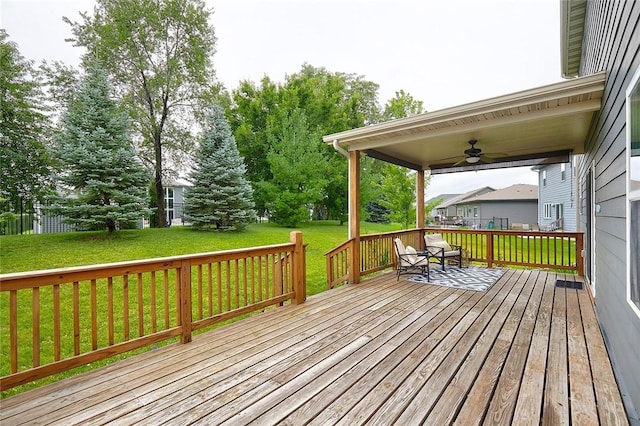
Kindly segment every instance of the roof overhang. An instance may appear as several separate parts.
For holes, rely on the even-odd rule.
[[[563,0],[560,2],[561,12],[560,22],[561,24],[561,62],[562,76],[566,78],[578,77],[582,58],[582,45],[587,4],[587,0]]]
[[[587,76],[463,105],[324,136],[322,141],[332,144],[336,139],[340,146],[350,151],[361,151],[372,157],[417,170],[429,170],[436,173],[541,164],[537,159],[544,159],[548,162],[566,161],[569,153],[583,153],[585,141],[595,112],[599,111],[605,83],[605,73]],[[478,140],[476,147],[482,149],[483,154],[503,154],[496,163],[452,168],[453,164],[461,159],[470,139]]]

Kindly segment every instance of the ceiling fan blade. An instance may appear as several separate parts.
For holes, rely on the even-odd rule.
[[[492,163],[496,161],[496,159],[492,157],[483,155],[480,156],[480,161],[484,163]]]
[[[462,159],[452,165],[452,167],[462,166],[463,165],[467,165],[467,159],[465,158]]]

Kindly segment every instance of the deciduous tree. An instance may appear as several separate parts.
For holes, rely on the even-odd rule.
[[[163,227],[165,221],[162,179],[169,158],[179,161],[194,146],[192,132],[198,109],[202,108],[204,97],[208,101],[214,92],[212,58],[215,42],[214,32],[208,21],[211,13],[203,0],[97,0],[93,14],[81,14],[82,22],[65,21],[71,24],[76,43],[87,48],[85,59],[98,58],[104,63],[118,94],[125,100],[138,135],[139,153],[145,161],[153,166],[157,197],[157,210],[158,226]]]
[[[31,208],[33,203],[41,199],[51,187],[51,161],[47,148],[50,131],[44,107],[44,97],[35,71],[31,63],[22,57],[16,44],[8,40],[8,34],[0,28],[0,104],[0,199],[4,200],[1,211],[20,212],[22,206]]]

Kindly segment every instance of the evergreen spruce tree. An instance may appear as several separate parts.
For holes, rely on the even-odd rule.
[[[240,155],[228,122],[224,115],[223,109],[218,105],[214,105],[210,113],[198,148],[195,153],[194,166],[188,178],[194,185],[185,193],[184,219],[195,227],[200,228],[210,227],[220,230],[239,230],[255,219],[254,204],[252,200],[253,190],[245,176],[246,172],[246,166],[243,159]]]
[[[61,168],[59,181],[66,195],[53,197],[49,211],[65,216],[65,222],[74,224],[81,229],[106,229],[111,233],[119,228],[133,225],[144,216],[151,214],[152,210],[147,208],[148,200],[147,187],[150,181],[150,175],[138,160],[129,138],[129,117],[110,96],[111,90],[106,76],[99,64],[94,62],[87,67],[87,73],[78,91],[69,104],[62,121],[62,130],[55,138],[56,152]]]

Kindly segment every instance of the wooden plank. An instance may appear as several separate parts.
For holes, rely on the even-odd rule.
[[[483,422],[490,403],[491,397],[495,390],[513,339],[517,331],[520,319],[528,298],[527,292],[531,292],[532,284],[536,281],[537,272],[525,271],[518,278],[517,289],[518,293],[510,297],[512,309],[482,366],[475,381],[454,420],[453,424],[464,425],[479,424]],[[526,299],[520,297],[520,291],[525,291]],[[529,288],[525,290],[527,283]]]
[[[549,335],[554,292],[555,274],[546,274],[546,280],[542,298],[535,322],[535,327],[532,338],[516,406],[513,417],[513,424],[525,426],[539,422],[543,397]]]
[[[577,292],[583,292],[587,290],[575,290],[567,289],[565,293],[567,302],[567,337],[569,376],[570,407],[571,423],[577,425],[598,425],[598,416],[592,384],[593,380],[590,367]]]
[[[219,377],[209,376],[194,399],[189,393],[184,395],[185,399],[181,402],[180,410],[191,408],[188,413],[183,413],[174,419],[179,425],[187,421],[195,421],[206,415],[211,416],[218,422],[227,418],[250,406],[261,398],[268,398],[272,390],[271,384],[276,383],[281,384],[286,382],[286,374],[292,379],[305,372],[309,366],[320,362],[348,344],[364,332],[368,335],[374,333],[373,329],[385,321],[397,309],[396,304],[409,303],[416,304],[415,292],[389,296],[387,305],[376,310],[375,305],[360,310],[356,313],[353,308],[349,310],[351,316],[346,316],[334,326],[326,327],[320,330],[315,330],[306,337],[293,333],[285,337],[280,349],[276,347],[257,351],[249,369],[234,365],[231,372]],[[165,424],[169,419],[165,412],[158,410],[155,416],[145,418],[145,422],[161,421]],[[424,298],[434,290],[423,286]],[[175,394],[170,397],[175,400]],[[418,292],[418,299],[422,296]],[[126,421],[132,420],[127,417]]]
[[[396,348],[374,367],[358,378],[353,378],[354,382],[347,393],[333,396],[333,401],[320,412],[310,421],[309,425],[319,425],[338,422],[341,418],[347,424],[361,423],[368,418],[371,412],[382,403],[393,387],[398,385],[412,370],[411,366],[420,362],[422,354],[430,352],[442,336],[442,331],[450,329],[481,299],[478,293],[459,300],[463,303],[453,303],[436,313],[432,321]],[[346,418],[345,414],[351,417]]]
[[[477,351],[484,349],[484,354],[488,353],[494,339],[490,338],[488,342],[482,341],[481,336],[488,335],[497,336],[505,321],[509,321],[514,302],[517,306],[521,299],[525,299],[524,304],[533,286],[526,286],[526,282],[522,281],[520,287],[517,282],[505,299],[500,304],[495,312],[490,315],[490,311],[483,312],[484,317],[480,316],[462,337],[446,361],[442,363],[432,377],[425,383],[420,391],[398,419],[399,423],[412,423],[425,420],[430,423],[437,424],[437,418],[456,411],[454,408],[459,405],[450,405],[446,400],[448,396],[447,390],[459,388],[461,384],[455,380],[454,375],[463,372],[466,361],[475,362],[474,368],[476,372],[479,367],[478,358],[483,359]],[[431,411],[432,407],[444,398],[444,406],[449,406],[443,410]]]
[[[584,333],[588,351],[598,412],[598,417],[601,424],[629,424],[617,384],[598,322],[596,318],[591,295],[587,290],[578,293],[579,302],[582,315]]]
[[[326,359],[335,355],[319,353],[297,364],[297,368],[287,368],[279,374],[270,378],[270,380],[281,385],[276,391],[271,392],[257,404],[252,404],[250,408],[244,408],[234,416],[227,419],[225,423],[229,424],[244,423],[251,421],[258,424],[276,422],[312,397],[350,369],[365,359],[377,349],[386,344],[389,339],[396,335],[406,333],[407,329],[418,331],[417,323],[422,315],[420,309],[428,301],[419,296],[408,300],[408,304],[401,304],[399,312],[394,309],[389,313],[394,315],[390,317],[376,313],[380,320],[385,319],[364,333],[367,340],[365,344],[357,348],[345,358],[339,359],[325,368],[316,368],[323,365]],[[218,412],[212,412],[207,418],[199,419],[207,423],[213,420],[219,421],[221,417]],[[318,370],[310,376],[309,365]],[[349,346],[352,339],[348,339],[345,343]],[[359,331],[355,334],[363,335]]]
[[[506,315],[512,307],[504,303],[498,312],[491,320],[468,356],[463,365],[453,378],[451,382],[440,398],[437,402],[427,420],[431,424],[450,424],[456,416],[457,410],[451,408],[461,406],[475,380],[478,373],[485,361],[506,319]],[[540,288],[544,288],[544,278],[547,274],[542,274],[537,278],[543,282],[536,284],[532,300],[535,301],[535,291],[541,291]]]
[[[570,421],[569,416],[568,381],[566,334],[566,305],[565,288],[555,288],[548,353],[546,381],[542,412],[542,425],[568,425]]]
[[[339,424],[352,424],[364,421],[387,423],[399,416],[410,400],[421,387],[422,383],[429,377],[446,357],[466,330],[481,315],[491,315],[498,307],[501,301],[506,297],[508,292],[498,293],[499,286],[494,286],[485,293],[480,293],[480,299],[470,299],[473,303],[455,312],[458,315],[453,323],[449,323],[447,327],[440,327],[424,341],[421,347],[404,360],[390,375],[383,380],[364,398],[360,401],[340,420]]]
[[[496,388],[491,400],[485,419],[484,424],[498,424],[511,425],[514,421],[513,415],[517,401],[523,374],[531,342],[541,300],[545,285],[545,281],[543,277],[540,282],[536,280],[531,284],[535,285],[519,323],[516,334],[513,338],[511,347]],[[517,303],[511,316],[516,315],[519,308]]]
[[[351,359],[334,368],[329,374],[309,384],[307,393],[303,396],[297,394],[290,397],[264,414],[263,418],[272,418],[290,424],[301,424],[321,413],[329,403],[338,399],[347,392],[354,392],[353,385],[362,376],[389,358],[397,359],[400,352],[400,346],[405,345],[407,353],[420,342],[418,336],[428,329],[435,330],[438,324],[447,318],[446,310],[454,311],[456,306],[465,302],[471,295],[460,292],[452,293],[447,292],[440,295],[412,312],[410,316],[406,317],[409,321],[406,325],[392,329],[388,333],[381,335],[370,345],[368,353],[363,353],[363,357]],[[395,329],[400,331],[393,335]],[[286,419],[282,417],[288,415]]]

